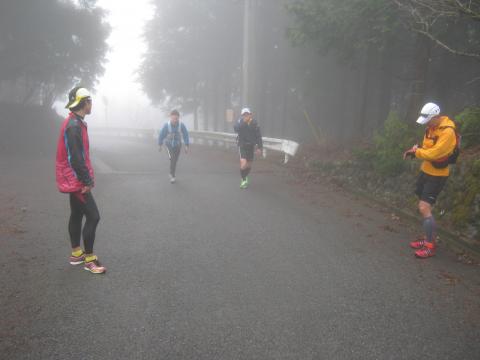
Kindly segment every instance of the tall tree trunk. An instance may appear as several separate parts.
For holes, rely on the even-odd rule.
[[[38,89],[38,85],[34,84],[36,83],[30,82],[27,78],[25,81],[25,94],[22,100],[22,105],[28,105],[32,100],[35,94]]]
[[[287,121],[288,107],[289,91],[288,87],[282,88],[283,92],[282,111],[281,115],[281,119],[278,119],[281,121],[280,136],[282,138],[286,138]]]
[[[213,82],[211,94],[212,98],[212,113],[214,114],[213,125],[213,131],[218,131],[219,119],[219,95],[218,97],[219,92],[220,84],[218,80]]]
[[[198,131],[198,113],[200,101],[198,94],[198,83],[195,83],[193,90],[193,124],[194,130]]]
[[[226,122],[226,111],[231,108],[230,102],[231,92],[230,74],[227,72],[225,72],[224,83],[224,87],[223,87],[221,96],[222,102],[222,121],[221,128],[220,130],[224,132],[227,130],[226,127],[227,123]]]
[[[373,80],[375,64],[377,53],[375,49],[372,45],[369,45],[367,51],[365,58],[364,71],[364,78],[361,91],[362,91],[362,100],[357,127],[357,132],[360,138],[363,138],[367,131],[368,125],[368,121],[370,101],[372,92]]]
[[[55,97],[56,86],[54,85],[44,85],[42,90],[42,106],[46,108],[52,108],[54,101],[55,103],[56,95]]]
[[[382,52],[381,75],[380,92],[380,96],[377,116],[376,119],[376,127],[381,127],[387,118],[388,114],[391,109],[392,92],[393,80],[393,66],[392,51],[392,47],[387,44],[387,48]]]
[[[203,117],[203,125],[202,123],[203,129],[201,130],[208,131],[209,125],[210,114],[209,103],[209,92],[208,94],[209,89],[207,84],[205,84],[204,92],[203,97],[203,103],[202,107]]]
[[[345,144],[349,143],[351,138],[357,131],[356,129],[358,117],[353,118],[349,117],[349,109],[355,104],[350,101],[350,89],[353,83],[346,71],[344,71],[338,74],[338,82],[329,86],[329,91],[334,94],[327,98],[327,104],[331,103],[331,109],[328,109],[327,116],[332,118],[334,117],[336,121],[331,121],[331,123],[322,123],[326,131],[326,139],[327,146],[335,147],[335,144]],[[318,106],[321,102],[320,100],[317,104],[313,103],[313,106]],[[320,107],[318,110],[321,115],[322,109]]]
[[[220,131],[223,132],[225,128],[226,101],[226,95],[227,91],[226,80],[227,69],[224,65],[221,70],[220,78],[217,84],[216,94],[217,104],[217,109],[216,107],[217,115],[217,120],[216,131]]]
[[[214,69],[208,69],[208,77],[206,89],[206,94],[207,102],[206,106],[209,115],[207,121],[206,131],[211,131],[215,129],[216,119],[217,113],[216,115],[215,97],[216,93],[215,92],[215,87],[216,79],[214,76]]]
[[[198,108],[199,108],[197,103],[194,104],[193,115],[193,126],[195,131],[198,131]]]
[[[421,35],[417,35],[415,43],[415,50],[413,54],[414,60],[414,67],[413,71],[414,79],[411,85],[410,93],[408,97],[406,117],[405,116],[405,121],[410,122],[416,118],[425,100],[431,51],[432,47],[432,41]]]

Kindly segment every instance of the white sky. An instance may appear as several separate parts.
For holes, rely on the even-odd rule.
[[[136,127],[142,127],[150,125],[153,110],[147,97],[141,90],[136,80],[138,68],[141,62],[142,57],[146,50],[146,45],[143,38],[144,27],[146,23],[153,16],[154,8],[150,0],[123,1],[113,0],[99,0],[97,4],[108,11],[106,20],[112,28],[110,36],[107,42],[110,48],[105,66],[106,70],[104,76],[100,79],[96,88],[94,113],[91,118],[98,124],[105,125],[104,96],[108,101],[108,125],[114,127],[116,123],[120,126],[128,125]]]
[[[146,49],[146,45],[143,36],[144,28],[147,21],[153,17],[154,7],[149,0],[122,1],[116,0],[98,0],[97,4],[108,11],[106,18],[111,27],[111,34],[107,41],[109,48],[105,64],[106,72],[99,80],[97,85],[93,92],[93,113],[86,119],[91,126],[104,126],[121,127],[126,126],[142,128],[156,126],[165,119],[156,119],[164,114],[158,114],[159,110],[152,107],[146,95],[141,91],[141,87],[136,80],[138,69]],[[108,114],[105,110],[104,98],[108,100]],[[59,109],[62,114],[67,111]]]
[[[155,7],[150,0],[121,1],[117,0],[98,0],[97,5],[105,9],[108,13],[105,19],[111,26],[111,32],[107,42],[110,49],[106,57],[105,67],[106,72],[99,80],[96,87],[93,91],[93,112],[86,119],[90,126],[107,127],[158,128],[168,117],[166,112],[152,106],[147,96],[141,91],[141,87],[137,80],[137,72],[147,47],[143,37],[145,25],[154,15]],[[57,103],[55,107],[59,114],[66,116],[66,112],[63,101]],[[188,125],[192,124],[192,116],[188,115],[181,118]],[[107,108],[103,99],[107,99]]]
[[[108,40],[110,51],[107,56],[106,73],[97,86],[98,95],[107,95],[108,97],[125,98],[134,98],[140,101],[145,101],[145,96],[140,92],[140,87],[135,80],[136,75],[135,73],[140,64],[142,56],[146,50],[146,46],[143,40],[144,25],[152,17],[154,9],[149,0],[122,1],[114,0],[99,0],[98,5],[106,9],[109,13],[106,20],[112,28],[111,34]]]

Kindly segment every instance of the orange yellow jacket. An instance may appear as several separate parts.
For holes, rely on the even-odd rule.
[[[449,168],[448,166],[442,169],[435,168],[432,164],[431,161],[439,160],[452,154],[455,148],[456,144],[455,123],[446,116],[442,116],[439,125],[427,129],[423,141],[422,147],[416,150],[415,155],[418,159],[424,160],[421,166],[421,170],[427,174],[435,176],[449,176]]]

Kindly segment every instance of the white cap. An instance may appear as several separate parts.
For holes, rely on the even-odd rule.
[[[428,104],[424,105],[421,111],[420,116],[417,120],[417,123],[423,125],[427,124],[431,119],[440,114],[440,107],[437,105],[433,103],[426,103]]]
[[[248,108],[246,107],[241,110],[241,115],[247,114],[251,114],[251,110]]]

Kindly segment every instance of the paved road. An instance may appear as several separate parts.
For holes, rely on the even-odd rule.
[[[2,359],[297,359],[480,359],[480,267],[457,262],[455,256],[444,251],[430,261],[416,261],[406,245],[413,232],[388,213],[325,186],[299,187],[288,172],[273,164],[258,161],[251,189],[240,191],[235,152],[196,147],[189,157],[182,156],[178,171],[179,183],[173,186],[168,183],[166,154],[158,154],[154,146],[122,140],[94,139],[93,155],[97,172],[96,196],[102,215],[96,250],[108,268],[107,276],[95,276],[67,264],[68,244],[66,231],[67,197],[56,193],[53,183],[53,164],[46,154],[34,159],[1,159],[2,218],[9,220],[0,227],[1,263],[0,354]]]

